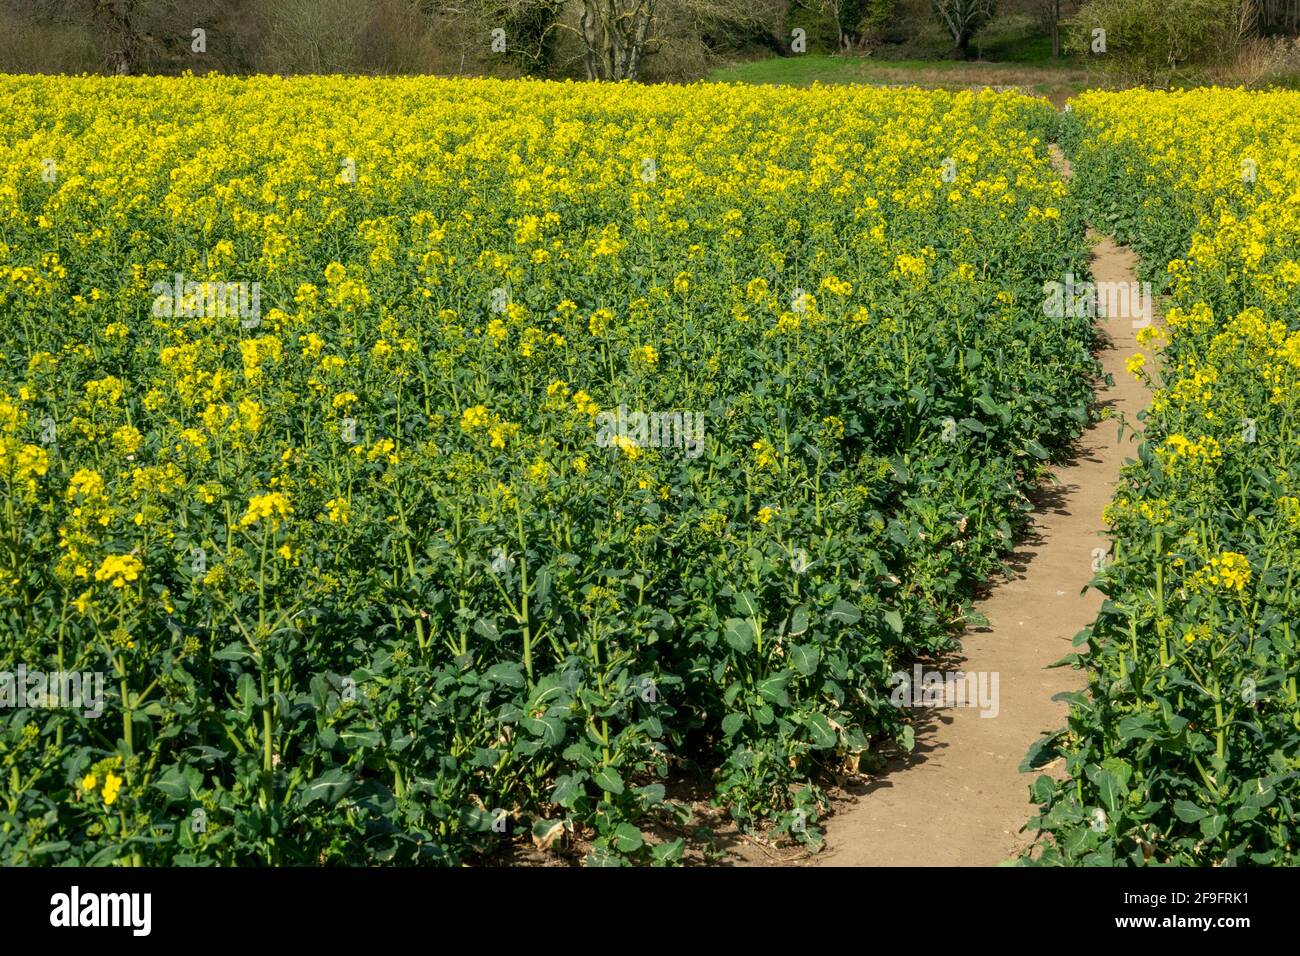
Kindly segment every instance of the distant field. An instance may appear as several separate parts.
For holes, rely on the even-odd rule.
[[[795,85],[859,83],[875,85],[899,85],[946,89],[1017,87],[1023,91],[1047,97],[1058,105],[1089,86],[1087,71],[1074,62],[1046,60],[1033,64],[1006,62],[943,60],[881,60],[860,56],[809,55],[780,57],[733,64],[715,70],[707,77],[710,81]]]

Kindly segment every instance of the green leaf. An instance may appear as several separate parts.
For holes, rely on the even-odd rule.
[[[1209,815],[1208,811],[1194,804],[1189,801],[1180,799],[1175,801],[1173,805],[1174,812],[1181,821],[1188,823],[1196,823]]]
[[[897,610],[889,609],[884,612],[883,616],[885,621],[896,634],[901,635],[903,632],[903,623],[901,615]]]
[[[319,801],[329,805],[334,804],[353,788],[355,781],[351,776],[339,768],[333,768],[304,786],[299,797],[299,805],[306,806]]]
[[[1119,757],[1110,757],[1102,761],[1101,766],[1114,775],[1120,786],[1126,788],[1129,781],[1132,775],[1132,769],[1129,764]]]
[[[191,792],[191,782],[186,771],[176,766],[172,766],[165,771],[153,782],[153,786],[172,800],[178,800],[186,798]],[[201,783],[201,778],[197,783]]]
[[[758,693],[766,700],[784,706],[789,706],[789,697],[785,690],[791,676],[790,671],[782,671],[759,682],[757,686]]]
[[[861,619],[861,613],[853,604],[841,599],[835,602],[829,615],[830,619],[846,625],[853,625]]]
[[[1213,841],[1220,835],[1227,821],[1226,815],[1218,813],[1205,816],[1200,822],[1200,828],[1203,836],[1206,841]]]
[[[244,672],[240,676],[237,682],[237,692],[243,715],[247,718],[260,703],[256,681],[250,673]]]
[[[550,595],[552,584],[552,576],[548,568],[542,567],[537,572],[533,580],[534,602],[539,607],[546,604]]]
[[[1030,770],[1039,769],[1051,762],[1058,756],[1056,744],[1062,733],[1058,732],[1040,737],[1029,748],[1019,767],[1019,772],[1026,772]]]
[[[373,747],[379,746],[383,741],[382,735],[379,731],[371,729],[349,729],[339,732],[338,737],[345,745],[352,748]]]
[[[1121,739],[1125,741],[1135,739],[1150,739],[1157,736],[1153,718],[1150,714],[1140,713],[1121,719],[1118,724],[1118,731]]]
[[[591,779],[603,790],[618,796],[624,792],[624,783],[618,772],[613,767],[607,766],[597,771]]]
[[[790,658],[792,664],[798,672],[805,676],[810,676],[816,672],[821,656],[821,648],[814,644],[796,644],[791,647]]]
[[[737,613],[746,617],[755,617],[758,613],[758,601],[756,595],[748,591],[744,591],[735,596],[733,603]]]
[[[806,718],[805,725],[810,733],[810,743],[816,749],[826,749],[836,746],[839,737],[831,726],[827,717],[819,713],[815,713]]]
[[[1079,691],[1063,691],[1053,695],[1050,700],[1068,703],[1075,706],[1085,709],[1090,709],[1092,703],[1086,693]]]
[[[800,636],[806,632],[810,624],[811,616],[809,608],[805,605],[801,604],[794,608],[791,614],[790,625],[787,632],[789,636],[794,637]]]
[[[643,786],[634,788],[634,792],[638,797],[642,805],[646,807],[654,806],[663,802],[666,794],[666,789],[664,785],[660,783],[654,783]]]
[[[499,663],[489,668],[485,675],[488,679],[505,686],[520,688],[524,687],[526,682],[525,676],[521,665],[517,663]]]
[[[752,623],[748,620],[740,618],[728,618],[724,624],[724,637],[728,645],[737,651],[743,653],[749,652],[754,646],[754,631]]]
[[[679,838],[670,842],[662,843],[653,847],[651,853],[654,865],[659,866],[668,866],[681,860],[684,854],[684,838]]]
[[[740,713],[733,712],[728,714],[723,718],[721,726],[724,733],[727,737],[734,736],[741,729],[745,721],[745,715]]]
[[[1105,767],[1089,766],[1086,771],[1089,779],[1097,789],[1099,797],[1107,810],[1112,814],[1123,805],[1126,795],[1124,784],[1116,774]]]
[[[1047,804],[1050,800],[1054,792],[1054,781],[1050,776],[1043,774],[1037,777],[1031,788],[1031,794],[1033,802],[1040,805]]]
[[[584,860],[584,866],[594,868],[620,867],[630,865],[625,858],[617,853],[610,847],[596,843],[591,851]]]
[[[524,717],[519,723],[529,732],[540,738],[542,743],[548,747],[556,747],[565,740],[565,724],[561,718],[551,715],[545,715],[538,718]]]
[[[576,800],[584,794],[583,782],[589,777],[585,772],[580,771],[575,774],[558,776],[549,800],[555,805],[571,809]]]
[[[1276,797],[1276,790],[1271,783],[1266,787],[1263,780],[1256,778],[1243,784],[1242,801],[1244,805],[1260,808],[1270,805]]]
[[[613,843],[616,849],[624,853],[631,853],[641,848],[645,844],[642,832],[630,823],[620,823],[615,828],[612,835]]]

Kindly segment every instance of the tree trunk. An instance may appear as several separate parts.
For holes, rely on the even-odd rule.
[[[584,64],[588,81],[600,79],[597,72],[596,49],[597,42],[595,26],[592,22],[592,10],[589,2],[584,2],[580,14],[580,28],[583,40],[584,58]]]
[[[579,33],[583,48],[584,65],[589,80],[622,81],[639,79],[643,61],[651,41],[657,0],[582,0],[579,12]]]

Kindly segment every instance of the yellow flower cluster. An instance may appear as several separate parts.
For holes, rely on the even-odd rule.
[[[102,789],[100,794],[104,804],[111,807],[118,798],[124,779],[111,771],[106,771]],[[97,774],[93,771],[84,776],[81,781],[81,789],[88,793],[93,793],[99,790],[99,779]]]
[[[112,555],[105,557],[100,566],[95,572],[94,577],[96,581],[109,582],[113,588],[122,588],[127,584],[137,580],[144,566],[134,555],[126,555]]]
[[[752,442],[752,447],[755,453],[755,464],[760,469],[773,469],[779,464],[779,455],[774,446],[768,441],[763,439]]]
[[[1249,562],[1245,556],[1235,552],[1225,551],[1211,558],[1203,568],[1195,575],[1190,583],[1194,588],[1207,586],[1240,592],[1248,585],[1251,579],[1251,570]]]
[[[271,492],[266,494],[251,497],[244,515],[239,519],[239,527],[246,529],[264,521],[272,532],[278,531],[282,522],[292,514],[292,508],[289,500],[283,492]]]
[[[1211,462],[1221,457],[1221,450],[1218,441],[1211,436],[1203,436],[1193,441],[1181,434],[1175,433],[1167,436],[1159,450],[1160,455],[1167,465],[1182,460],[1189,460],[1193,462]]]

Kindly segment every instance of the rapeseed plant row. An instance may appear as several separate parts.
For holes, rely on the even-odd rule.
[[[1041,862],[1092,865],[1294,865],[1300,861],[1295,820],[1300,804],[1300,705],[1297,701],[1300,534],[1299,409],[1300,401],[1300,94],[1198,89],[1182,93],[1090,93],[1077,98],[1064,130],[1075,164],[1077,186],[1093,217],[1142,252],[1145,267],[1169,289],[1166,322],[1138,334],[1161,347],[1159,369],[1132,368],[1158,386],[1145,419],[1145,440],[1107,512],[1115,558],[1100,577],[1106,599],[1097,622],[1075,640],[1089,679],[1089,692],[1072,695],[1068,727],[1043,741],[1027,758],[1033,766],[1064,755],[1069,779],[1039,778],[1034,787],[1043,838],[1033,857]]]

